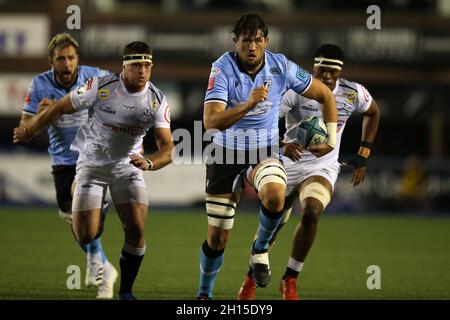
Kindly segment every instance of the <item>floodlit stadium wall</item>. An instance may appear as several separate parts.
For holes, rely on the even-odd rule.
[[[412,158],[403,159],[397,158],[373,158],[369,163],[368,175],[363,183],[357,187],[351,185],[352,168],[343,167],[335,187],[335,194],[327,210],[338,212],[374,212],[378,211],[403,212],[416,211],[450,213],[450,169],[443,163],[433,163]],[[56,205],[54,186],[51,174],[51,165],[48,155],[23,153],[25,154],[0,154],[0,205],[51,206]],[[205,176],[205,164],[172,164],[160,170],[149,172],[145,172],[144,176],[148,187],[148,197],[152,206],[175,207],[185,207],[203,204]],[[258,203],[256,194],[248,185],[244,191],[241,206],[249,205],[254,206]]]

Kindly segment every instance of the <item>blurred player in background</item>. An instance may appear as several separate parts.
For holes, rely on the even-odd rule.
[[[340,170],[338,159],[341,139],[347,120],[354,111],[363,113],[362,134],[360,146],[356,156],[350,163],[355,167],[351,183],[355,186],[359,185],[364,180],[366,173],[366,164],[371,152],[371,147],[377,132],[380,116],[380,111],[375,101],[362,85],[340,78],[344,62],[344,54],[340,48],[331,44],[325,44],[318,49],[314,56],[314,62],[313,75],[331,89],[335,97],[338,110],[338,121],[336,147],[329,153],[317,159],[313,154],[296,143],[296,130],[300,121],[311,116],[322,116],[322,105],[316,101],[304,97],[291,90],[283,96],[280,113],[280,117],[285,115],[286,130],[283,149],[283,160],[287,174],[286,211],[282,221],[270,242],[272,246],[279,229],[287,222],[291,213],[294,201],[299,197],[302,217],[295,230],[293,240],[293,246],[286,270],[280,284],[283,300],[299,300],[296,285],[297,276],[302,269],[305,260],[315,238],[319,219],[321,214],[331,200],[335,183]],[[238,294],[238,300],[253,300],[255,296],[256,284],[252,278],[252,270],[250,269]]]
[[[152,53],[148,45],[140,41],[136,41],[124,46],[123,73],[89,79],[85,84],[65,95],[61,100],[42,111],[35,119],[14,130],[14,143],[27,142],[46,125],[56,120],[63,114],[70,114],[80,110],[89,110],[89,118],[80,128],[71,148],[79,152],[75,180],[76,184],[72,208],[74,234],[80,243],[88,243],[93,240],[100,226],[100,210],[103,198],[109,186],[113,202],[121,220],[125,235],[125,239],[120,259],[121,275],[119,299],[126,300],[136,300],[132,288],[146,250],[146,244],[144,236],[144,229],[148,208],[147,192],[142,170],[158,170],[171,162],[171,154],[173,147],[168,103],[163,93],[149,81],[152,67]],[[158,150],[147,159],[139,155],[144,136],[150,127],[155,127],[154,134]]]
[[[253,279],[261,288],[267,286],[270,280],[270,271],[268,255],[269,242],[283,215],[286,181],[286,173],[280,160],[278,144],[279,137],[278,126],[278,115],[282,94],[288,89],[324,103],[325,108],[324,117],[330,132],[336,132],[337,114],[335,100],[329,88],[281,54],[275,54],[265,49],[268,43],[268,29],[261,17],[255,14],[245,14],[236,23],[233,31],[236,51],[226,53],[213,63],[204,104],[204,124],[206,129],[217,129],[212,143],[207,147],[215,152],[207,161],[206,186],[206,209],[208,217],[207,238],[200,251],[200,279],[199,288],[196,295],[196,299],[211,299],[214,285],[218,272],[223,263],[223,255],[233,224],[236,205],[239,201],[244,179],[248,180],[257,191],[261,204],[257,237],[252,246],[250,263]],[[328,144],[317,145],[314,151],[318,155],[324,155],[335,147],[335,135],[331,134]],[[233,154],[232,160],[227,156]]]
[[[52,100],[58,100],[91,77],[107,75],[109,72],[92,67],[79,65],[78,42],[67,33],[62,33],[53,37],[48,46],[51,69],[33,78],[28,91],[22,113],[20,124],[24,125],[43,109],[50,104]],[[78,152],[70,150],[70,146],[81,124],[87,117],[87,111],[63,116],[48,126],[48,133],[50,145],[48,149],[52,162],[52,174],[54,178],[59,215],[72,224],[72,186],[75,175],[76,162],[78,158]],[[107,208],[107,204],[105,201],[102,211],[102,225],[95,239],[86,244],[79,244],[87,256],[87,269],[85,282],[86,286],[99,286],[98,298],[113,298],[113,285],[117,277],[117,272],[107,259],[102,248],[100,237],[103,229],[103,223]]]

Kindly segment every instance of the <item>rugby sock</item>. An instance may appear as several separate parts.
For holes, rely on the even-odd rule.
[[[211,297],[217,275],[223,263],[224,258],[223,253],[224,253],[224,249],[217,251],[210,248],[209,247],[206,240],[205,240],[200,251],[200,282],[199,289],[196,296],[198,297],[201,294],[206,294]]]
[[[300,262],[289,256],[288,265],[283,276],[283,279],[289,276],[297,277],[299,273],[302,269],[304,264],[303,262]]]
[[[136,248],[124,242],[123,250],[122,248],[120,259],[121,276],[119,294],[132,293],[132,288],[138,272],[146,250],[146,244],[141,248]]]
[[[101,243],[100,238],[93,240],[91,243],[87,244],[82,244],[78,243],[79,245],[85,253],[93,256],[94,255],[98,253],[100,253],[103,264],[105,263],[107,259],[102,247]]]
[[[269,210],[262,205],[259,214],[259,223],[257,235],[257,238],[254,243],[253,248],[256,252],[261,251],[263,252],[268,250],[269,246],[269,242],[272,238],[276,230],[282,219],[283,215],[283,210],[279,212],[273,212]]]

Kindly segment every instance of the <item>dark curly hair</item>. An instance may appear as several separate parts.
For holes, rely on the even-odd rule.
[[[260,15],[254,13],[250,13],[240,17],[236,23],[232,32],[233,32],[236,37],[238,37],[241,35],[245,35],[252,36],[256,35],[257,31],[261,30],[266,38],[268,35],[268,28]]]

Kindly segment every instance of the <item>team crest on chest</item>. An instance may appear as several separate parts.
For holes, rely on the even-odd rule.
[[[109,90],[105,89],[101,89],[98,91],[98,95],[99,99],[103,100],[107,100],[109,98],[110,94]]]
[[[346,101],[347,101],[351,104],[355,104],[356,98],[356,94],[353,92],[345,92],[344,94],[346,98],[345,97]]]

